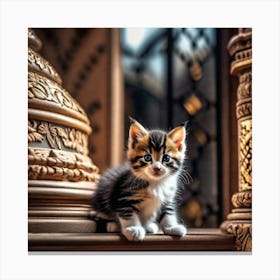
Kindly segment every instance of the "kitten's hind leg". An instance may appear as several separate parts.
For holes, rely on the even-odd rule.
[[[107,223],[106,228],[107,232],[114,233],[120,232],[121,229],[120,228],[119,224],[117,222],[111,221]]]

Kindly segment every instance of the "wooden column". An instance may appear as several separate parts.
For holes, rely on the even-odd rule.
[[[238,132],[238,167],[239,191],[232,196],[232,203],[234,208],[228,216],[226,221],[222,223],[221,227],[222,231],[236,236],[236,249],[242,251],[252,251],[252,93],[252,85],[252,30],[249,28],[240,28],[237,35],[234,36],[230,41],[228,45],[229,53],[233,59],[230,70],[231,74],[238,77],[239,81],[237,91],[237,95],[236,112]]]
[[[38,53],[42,43],[31,28],[28,32],[28,148],[28,233],[90,233],[96,231],[96,223],[88,218],[91,209],[90,201],[99,178],[98,169],[88,156],[88,137],[91,132],[90,122],[83,109],[62,86],[62,80],[52,65]]]
[[[122,76],[120,49],[120,30],[115,28],[37,28],[33,29],[43,42],[43,46],[40,52],[43,57],[50,62],[63,78],[63,86],[80,105],[84,110],[90,122],[93,133],[89,135],[88,142],[89,157],[92,158],[102,173],[108,168],[122,162],[125,154],[123,148],[125,143],[124,138],[124,115],[123,102],[124,96],[121,74]]]

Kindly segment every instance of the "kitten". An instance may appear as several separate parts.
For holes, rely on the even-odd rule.
[[[93,207],[97,212],[97,216],[101,218],[117,221],[123,235],[129,240],[143,240],[146,233],[157,233],[160,225],[165,234],[184,236],[187,232],[186,227],[178,221],[176,196],[178,195],[180,177],[182,176],[182,166],[184,161],[186,146],[185,142],[186,132],[185,125],[179,126],[167,133],[160,130],[147,130],[139,123],[131,118],[131,125],[129,130],[129,134],[127,156],[128,161],[122,165],[108,170],[101,178],[96,192],[92,200]],[[112,232],[117,230],[115,223],[109,223],[107,229]]]

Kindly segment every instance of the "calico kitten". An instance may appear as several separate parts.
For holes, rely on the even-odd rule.
[[[130,127],[128,144],[127,157],[128,161],[122,165],[108,170],[101,178],[96,192],[93,198],[93,207],[97,212],[97,216],[101,218],[117,221],[123,235],[129,240],[143,240],[146,233],[157,233],[160,225],[165,234],[184,236],[187,232],[186,226],[178,222],[176,197],[179,189],[178,185],[182,172],[182,166],[184,161],[186,146],[185,142],[186,132],[184,125],[179,126],[167,133],[160,130],[147,130],[139,123],[131,118],[132,123]],[[116,231],[116,224],[110,222],[108,231]]]

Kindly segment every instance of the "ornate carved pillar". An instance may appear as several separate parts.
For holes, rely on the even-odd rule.
[[[88,156],[88,137],[91,132],[90,124],[87,116],[81,107],[62,86],[62,80],[51,64],[36,52],[40,50],[42,43],[31,28],[28,32],[28,147],[28,199],[29,233],[44,232],[94,232],[96,227],[95,222],[88,219],[90,208],[90,200],[95,189],[95,185],[99,178],[98,169]]]
[[[238,156],[239,160],[238,164],[239,176],[239,191],[232,196],[232,201],[234,208],[231,213],[227,216],[227,220],[221,225],[221,229],[227,233],[234,234],[236,237],[236,244],[237,250],[246,251],[252,251],[252,96],[251,94],[252,72],[251,68],[252,64],[252,30],[249,28],[240,28],[237,35],[232,38],[227,46],[230,54],[233,58],[231,65],[231,74],[237,76],[239,80],[237,91],[237,96],[236,113],[238,125]]]

